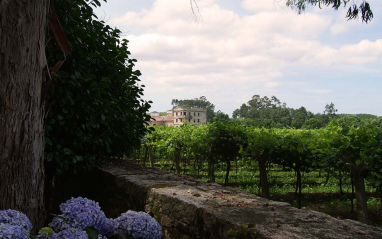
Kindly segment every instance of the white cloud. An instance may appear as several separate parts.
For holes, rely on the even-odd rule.
[[[319,67],[323,68],[331,66],[335,68],[342,67],[351,67],[355,65],[360,65],[360,66],[372,63],[377,63],[382,61],[382,40],[377,40],[374,42],[367,40],[363,40],[356,44],[343,45],[338,49],[327,46],[322,46],[318,44],[313,48],[314,50],[301,59],[301,63],[308,66]]]
[[[133,27],[141,26],[141,32],[133,32],[127,36],[133,57],[138,59],[137,68],[142,70],[146,96],[159,98],[153,102],[162,102],[167,98],[193,98],[202,95],[209,95],[231,109],[239,107],[238,101],[247,102],[252,95],[260,91],[272,95],[300,84],[302,80],[287,84],[280,79],[290,76],[289,68],[296,68],[300,71],[316,69],[350,67],[354,65],[362,65],[381,61],[382,51],[382,40],[365,40],[351,44],[335,47],[327,43],[323,44],[319,38],[325,34],[342,34],[353,24],[339,19],[343,17],[341,11],[337,17],[319,15],[319,11],[308,12],[300,16],[276,0],[242,0],[241,5],[252,14],[241,16],[232,11],[223,9],[213,0],[197,0],[201,16],[196,23],[193,19],[189,1],[169,0],[157,0],[151,8],[136,12],[128,12],[120,17],[111,19],[111,23],[120,24]],[[330,95],[331,90],[320,88],[301,89],[301,92]],[[298,76],[297,69],[294,74]]]
[[[346,45],[340,48],[339,53],[339,54],[343,56],[345,62],[349,64],[365,64],[377,62],[382,60],[382,41],[381,39],[374,42],[372,42],[368,40],[363,40],[358,43],[359,44],[353,45]]]

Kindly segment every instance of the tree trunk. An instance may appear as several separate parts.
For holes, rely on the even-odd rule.
[[[230,157],[227,157],[227,165],[226,172],[225,181],[224,185],[226,185],[227,187],[229,180],[229,176],[231,165],[230,161]]]
[[[330,176],[330,172],[328,170],[327,174],[326,181],[325,179],[324,188],[326,186],[329,180]]]
[[[148,147],[148,151],[150,166],[151,167],[153,168],[154,166],[154,155],[155,153],[153,151],[152,145],[149,145]],[[154,149],[155,151],[155,148]]]
[[[49,5],[49,0],[29,1],[13,1],[0,1],[0,146],[0,210],[7,209],[18,210],[26,214],[31,221],[35,231],[43,225],[45,216],[44,203],[44,164],[43,160],[44,146],[44,132],[43,128],[44,108],[41,99],[41,90],[44,77],[44,69],[46,65],[45,50],[45,30]]]
[[[339,172],[339,183],[340,195],[341,195],[345,194],[343,193],[342,184],[342,173],[340,169]]]
[[[138,152],[137,159],[136,163],[139,164],[140,162],[140,161],[141,148],[142,148],[140,145]]]
[[[266,163],[268,160],[269,155],[269,151],[264,151],[261,155],[257,155],[257,158],[256,156],[259,165],[260,177],[261,195],[263,197],[268,199],[270,198],[269,187],[267,178],[267,174]]]
[[[214,164],[209,158],[208,165],[208,170],[209,178],[209,182],[214,183],[215,181],[214,165]]]
[[[351,213],[355,212],[354,211],[354,179],[352,171],[350,176],[351,178],[351,191],[352,189],[351,194],[351,199],[350,197],[351,205]]]
[[[298,208],[301,209],[302,205],[302,180],[300,168],[299,170],[297,167],[296,171],[297,177],[296,188],[296,192],[298,189]]]
[[[180,160],[181,156],[181,150],[179,149],[175,149],[174,154],[174,160],[176,171],[179,175],[181,173],[180,162],[181,158]]]
[[[146,164],[146,162],[148,155],[149,145],[145,145],[145,154],[143,160],[143,166],[147,165]]]
[[[356,196],[356,203],[357,219],[362,222],[367,224],[369,222],[367,208],[367,202],[365,188],[364,177],[362,176],[362,172],[356,168],[352,167],[354,179],[355,192]]]
[[[238,160],[235,156],[235,168],[236,166],[235,174],[236,179],[238,175]]]

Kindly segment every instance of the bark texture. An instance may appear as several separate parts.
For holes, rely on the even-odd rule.
[[[369,222],[367,204],[367,199],[366,195],[364,178],[362,174],[364,172],[359,172],[361,171],[356,169],[358,168],[354,168],[353,171],[354,180],[356,196],[356,201],[357,219],[362,222],[368,224]]]
[[[269,150],[267,149],[262,152],[264,153],[257,152],[255,155],[256,160],[258,161],[260,174],[261,195],[263,197],[269,199],[270,197],[269,186],[268,182],[267,175],[266,165],[269,158]]]
[[[45,217],[44,208],[44,166],[43,162],[44,142],[43,120],[44,112],[41,102],[41,91],[46,60],[45,55],[45,31],[47,23],[47,16],[49,5],[49,0],[40,0],[36,1],[26,0],[0,0],[0,7],[0,196],[0,209],[14,209],[25,213],[31,221],[35,230],[41,227]]]

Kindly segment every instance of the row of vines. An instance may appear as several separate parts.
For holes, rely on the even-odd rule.
[[[231,165],[239,160],[256,162],[260,180],[261,196],[268,198],[270,197],[268,181],[269,165],[278,165],[286,169],[295,171],[296,179],[296,190],[299,196],[298,203],[301,208],[301,200],[302,174],[314,171],[323,171],[329,173],[335,171],[343,175],[348,174],[355,188],[357,217],[360,221],[368,222],[366,193],[365,192],[365,180],[381,193],[382,199],[382,128],[379,122],[356,121],[349,118],[332,122],[326,129],[307,130],[285,129],[271,129],[247,127],[235,124],[223,123],[214,123],[200,126],[186,125],[179,127],[154,127],[151,131],[143,140],[141,148],[136,151],[136,155],[141,154],[153,167],[156,159],[171,159],[176,173],[182,173],[182,167],[192,162],[198,173],[203,167],[207,167],[209,182],[215,182],[215,168],[217,164],[222,163],[226,164],[225,184],[228,184]]]

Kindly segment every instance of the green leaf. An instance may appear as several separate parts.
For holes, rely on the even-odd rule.
[[[52,141],[47,137],[45,137],[45,144],[48,145],[52,145]]]
[[[86,227],[85,230],[89,238],[90,239],[98,239],[99,233],[92,227]]]

